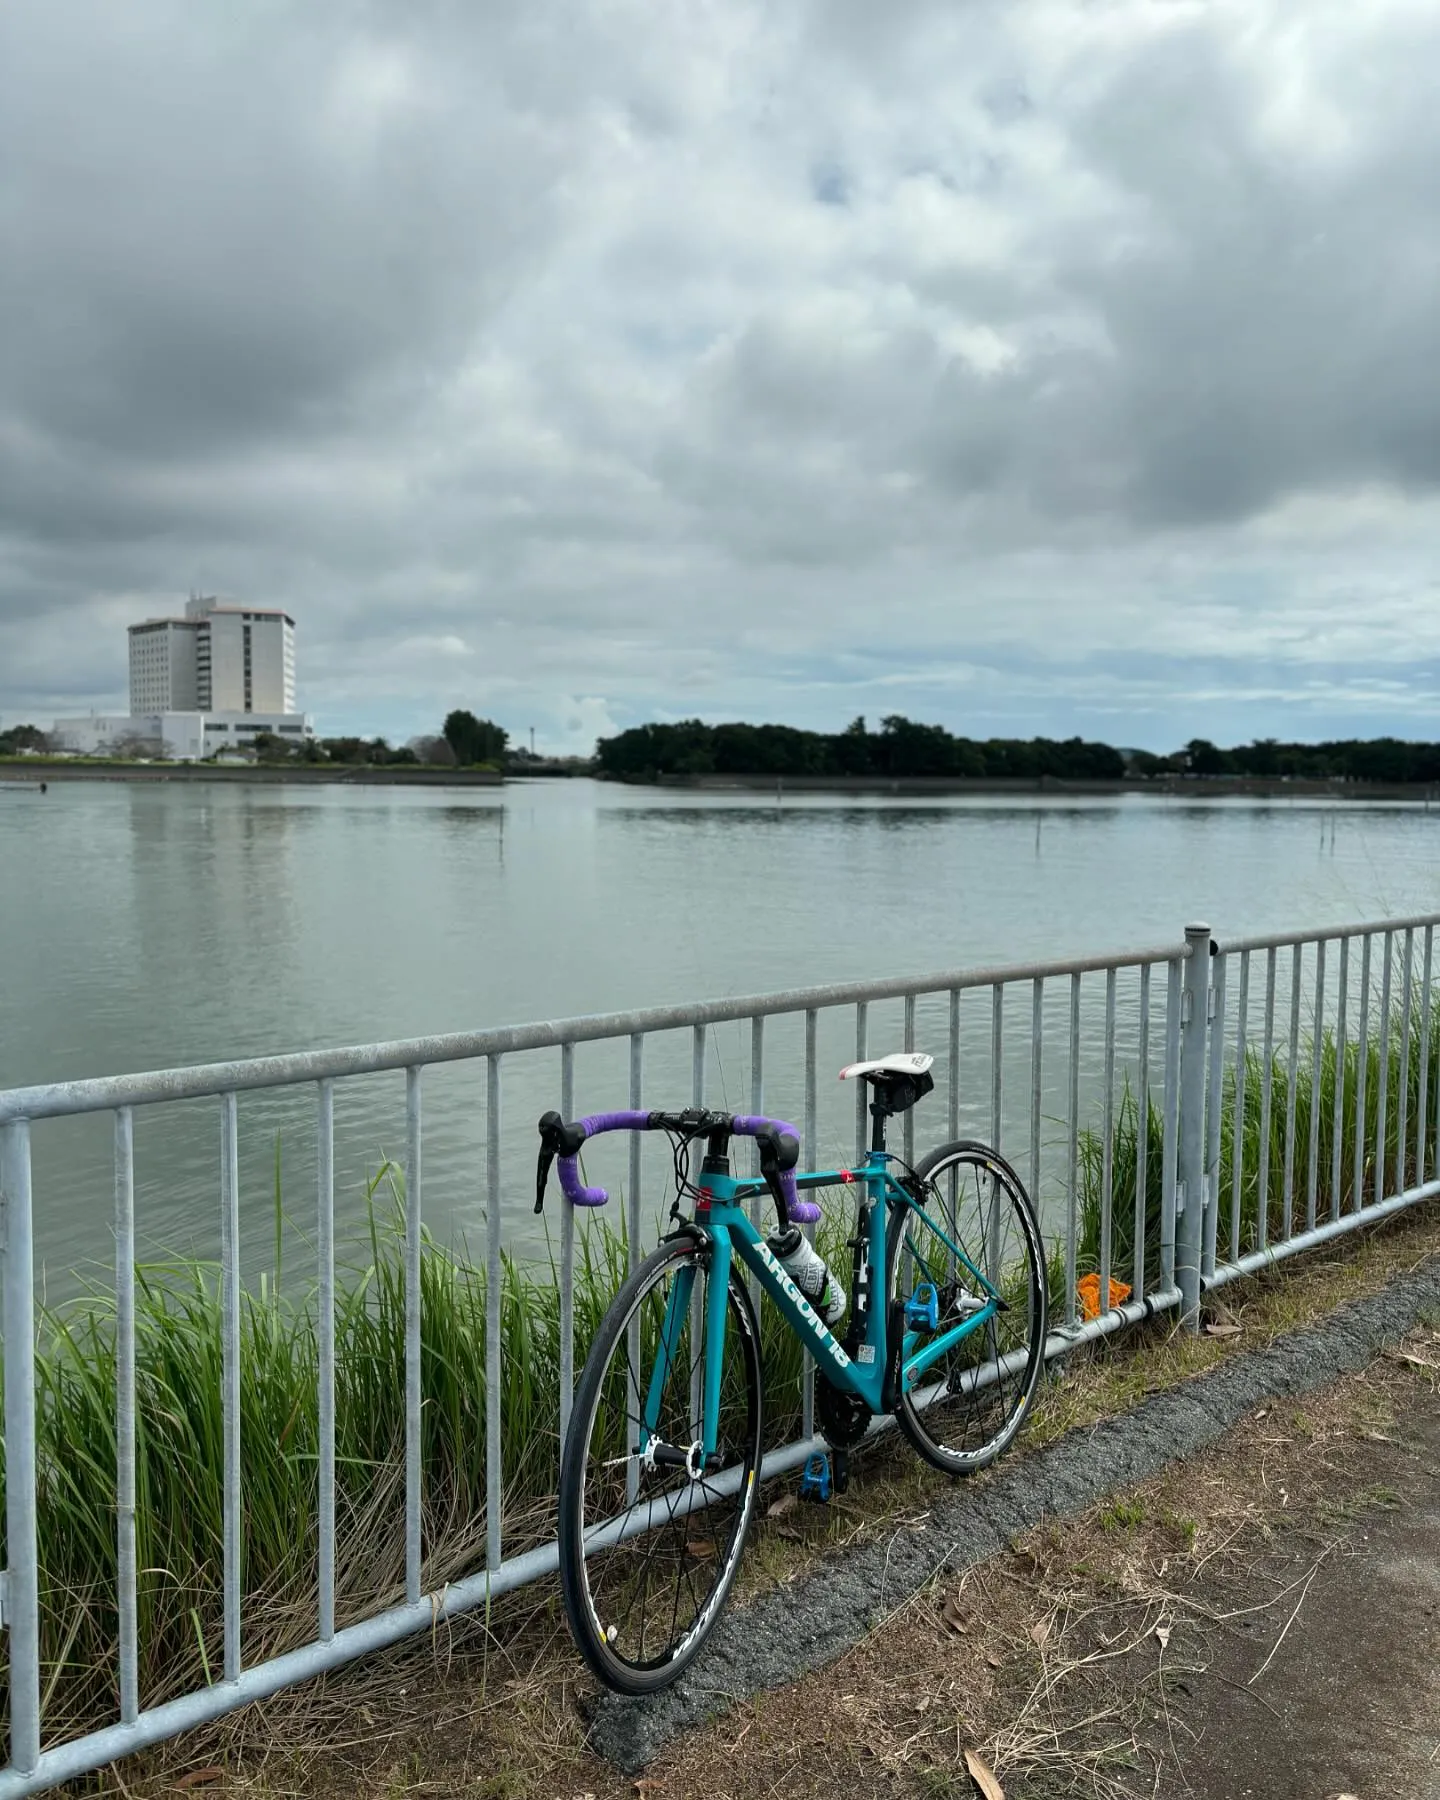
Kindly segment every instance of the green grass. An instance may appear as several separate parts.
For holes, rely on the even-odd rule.
[[[138,1597],[142,1703],[149,1705],[218,1677],[222,1664],[222,1508],[221,1313],[218,1267],[180,1261],[137,1271],[136,1324]],[[37,1498],[44,1696],[51,1719],[92,1720],[117,1706],[115,1311],[113,1295],[99,1292],[38,1316],[37,1383]],[[318,1495],[317,1298],[313,1289],[294,1294],[269,1275],[241,1297],[241,1372],[243,1658],[248,1664],[315,1636]],[[404,1597],[404,1241],[400,1173],[387,1162],[370,1186],[370,1233],[336,1274],[337,1623],[342,1624]],[[486,1532],[486,1270],[426,1236],[421,1247],[425,1586],[429,1589],[483,1567]],[[500,1396],[506,1554],[552,1537],[559,1448],[560,1315],[556,1270],[506,1257],[502,1266]],[[625,1237],[600,1217],[576,1231],[574,1325],[577,1363],[629,1266]],[[773,1307],[761,1314],[768,1443],[796,1434],[801,1418],[802,1350]],[[822,1247],[843,1268],[848,1260],[838,1219]]]
[[[1263,1057],[1257,1048],[1246,1046],[1243,1120],[1239,1150],[1239,1251],[1242,1256],[1261,1246],[1261,1211],[1266,1221],[1265,1242],[1274,1243],[1307,1226],[1311,1121],[1318,1108],[1315,1219],[1320,1222],[1356,1208],[1357,1083],[1364,1063],[1366,1116],[1359,1132],[1362,1203],[1376,1200],[1382,1032],[1377,1022],[1363,1045],[1351,1037],[1342,1048],[1328,1026],[1320,1033],[1319,1085],[1315,1080],[1315,1037],[1302,1040],[1295,1065],[1295,1107],[1290,1214],[1287,1222],[1284,1194],[1290,1066],[1287,1043],[1272,1052],[1269,1130],[1262,1139]],[[1428,1031],[1430,1082],[1440,1067],[1440,1005],[1426,1019],[1415,1006],[1407,1036],[1401,1009],[1395,1006],[1384,1056],[1387,1091],[1382,1193],[1395,1193],[1402,1097],[1405,1093],[1406,1142],[1403,1160],[1404,1186],[1417,1180],[1416,1136],[1425,1041]],[[1112,1278],[1130,1282],[1134,1266],[1135,1208],[1140,1142],[1140,1101],[1127,1082],[1116,1107],[1112,1132]],[[1080,1133],[1080,1224],[1077,1274],[1100,1268],[1105,1138],[1103,1128]],[[1160,1273],[1164,1114],[1151,1096],[1147,1105],[1144,1244],[1147,1287],[1157,1285]],[[1233,1060],[1223,1076],[1217,1228],[1217,1260],[1229,1258],[1235,1215],[1237,1079]],[[1337,1095],[1343,1071],[1339,1180],[1335,1183],[1333,1153]],[[1433,1110],[1427,1119],[1427,1136],[1433,1148],[1436,1122]],[[1063,1275],[1057,1292],[1052,1269],[1052,1297],[1063,1296]],[[1427,1175],[1434,1174],[1434,1154],[1427,1156]]]

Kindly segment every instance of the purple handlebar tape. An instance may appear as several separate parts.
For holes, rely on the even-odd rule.
[[[787,1214],[791,1220],[801,1223],[815,1222],[821,1217],[821,1211],[818,1204],[799,1198],[793,1169],[780,1174],[781,1189],[784,1195]],[[739,1115],[733,1119],[733,1128],[738,1135],[754,1136],[772,1131],[792,1136],[799,1142],[801,1134],[794,1125],[784,1121],[752,1116]]]
[[[559,1174],[562,1191],[573,1205],[590,1207],[604,1205],[608,1199],[608,1191],[601,1187],[587,1187],[581,1182],[576,1157],[559,1158]],[[604,1132],[615,1130],[642,1130],[647,1128],[650,1115],[648,1111],[619,1111],[589,1116],[578,1122],[586,1139]]]
[[[573,1205],[590,1207],[604,1205],[608,1199],[608,1191],[600,1187],[588,1187],[583,1184],[578,1169],[577,1158],[561,1156],[558,1164],[561,1190]],[[647,1129],[651,1115],[649,1111],[618,1111],[590,1116],[578,1122],[587,1139],[606,1131]],[[809,1223],[820,1219],[820,1208],[817,1204],[799,1198],[793,1171],[781,1173],[781,1183],[789,1216],[795,1221]],[[781,1121],[751,1116],[735,1116],[731,1126],[737,1135],[755,1136],[763,1132],[776,1131],[800,1138],[794,1125]]]

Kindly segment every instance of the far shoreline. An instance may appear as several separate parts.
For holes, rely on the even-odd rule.
[[[769,796],[844,795],[875,797],[1036,797],[1053,799],[1145,796],[1194,801],[1237,799],[1298,799],[1358,803],[1383,801],[1440,806],[1440,784],[1364,782],[1325,778],[1172,775],[1148,779],[1066,779],[1055,777],[985,777],[790,775],[658,775],[649,779],[615,777],[596,772],[590,777],[611,788],[671,793]],[[265,764],[243,765],[132,763],[0,757],[0,787],[56,782],[191,783],[230,785],[500,788],[519,782],[575,779],[576,769],[527,769],[505,773],[491,769],[445,769],[431,766],[350,764]]]
[[[27,757],[0,761],[0,786],[21,782],[32,784],[72,781],[151,782],[186,782],[267,785],[352,785],[502,787],[507,777],[497,770],[447,769],[409,765],[331,764],[272,764],[238,765],[108,763]]]
[[[1067,797],[1152,795],[1190,799],[1257,798],[1314,798],[1355,801],[1398,800],[1413,802],[1440,802],[1440,783],[1365,783],[1338,779],[1229,776],[1170,776],[1147,779],[1066,779],[1054,777],[809,776],[661,775],[650,781],[619,781],[615,785],[692,792],[748,792],[770,794],[842,793],[905,796],[1028,796]]]

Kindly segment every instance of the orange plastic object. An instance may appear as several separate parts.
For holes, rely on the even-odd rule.
[[[1076,1285],[1084,1320],[1093,1320],[1100,1315],[1100,1276],[1093,1272],[1080,1277]],[[1109,1285],[1109,1304],[1111,1308],[1119,1306],[1130,1296],[1132,1290],[1129,1285],[1112,1278]]]

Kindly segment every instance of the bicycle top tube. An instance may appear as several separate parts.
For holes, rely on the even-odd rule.
[[[677,1113],[631,1110],[599,1113],[568,1124],[555,1112],[546,1113],[538,1123],[542,1144],[537,1172],[536,1212],[541,1211],[550,1163],[558,1158],[561,1189],[570,1204],[589,1207],[604,1205],[610,1196],[604,1187],[586,1185],[578,1172],[578,1154],[585,1141],[604,1132],[622,1130],[662,1130],[690,1138],[742,1135],[754,1138],[760,1147],[762,1176],[775,1198],[783,1221],[812,1222],[820,1217],[820,1207],[799,1197],[794,1173],[799,1157],[799,1131],[790,1122],[753,1115],[737,1115],[696,1108]]]

